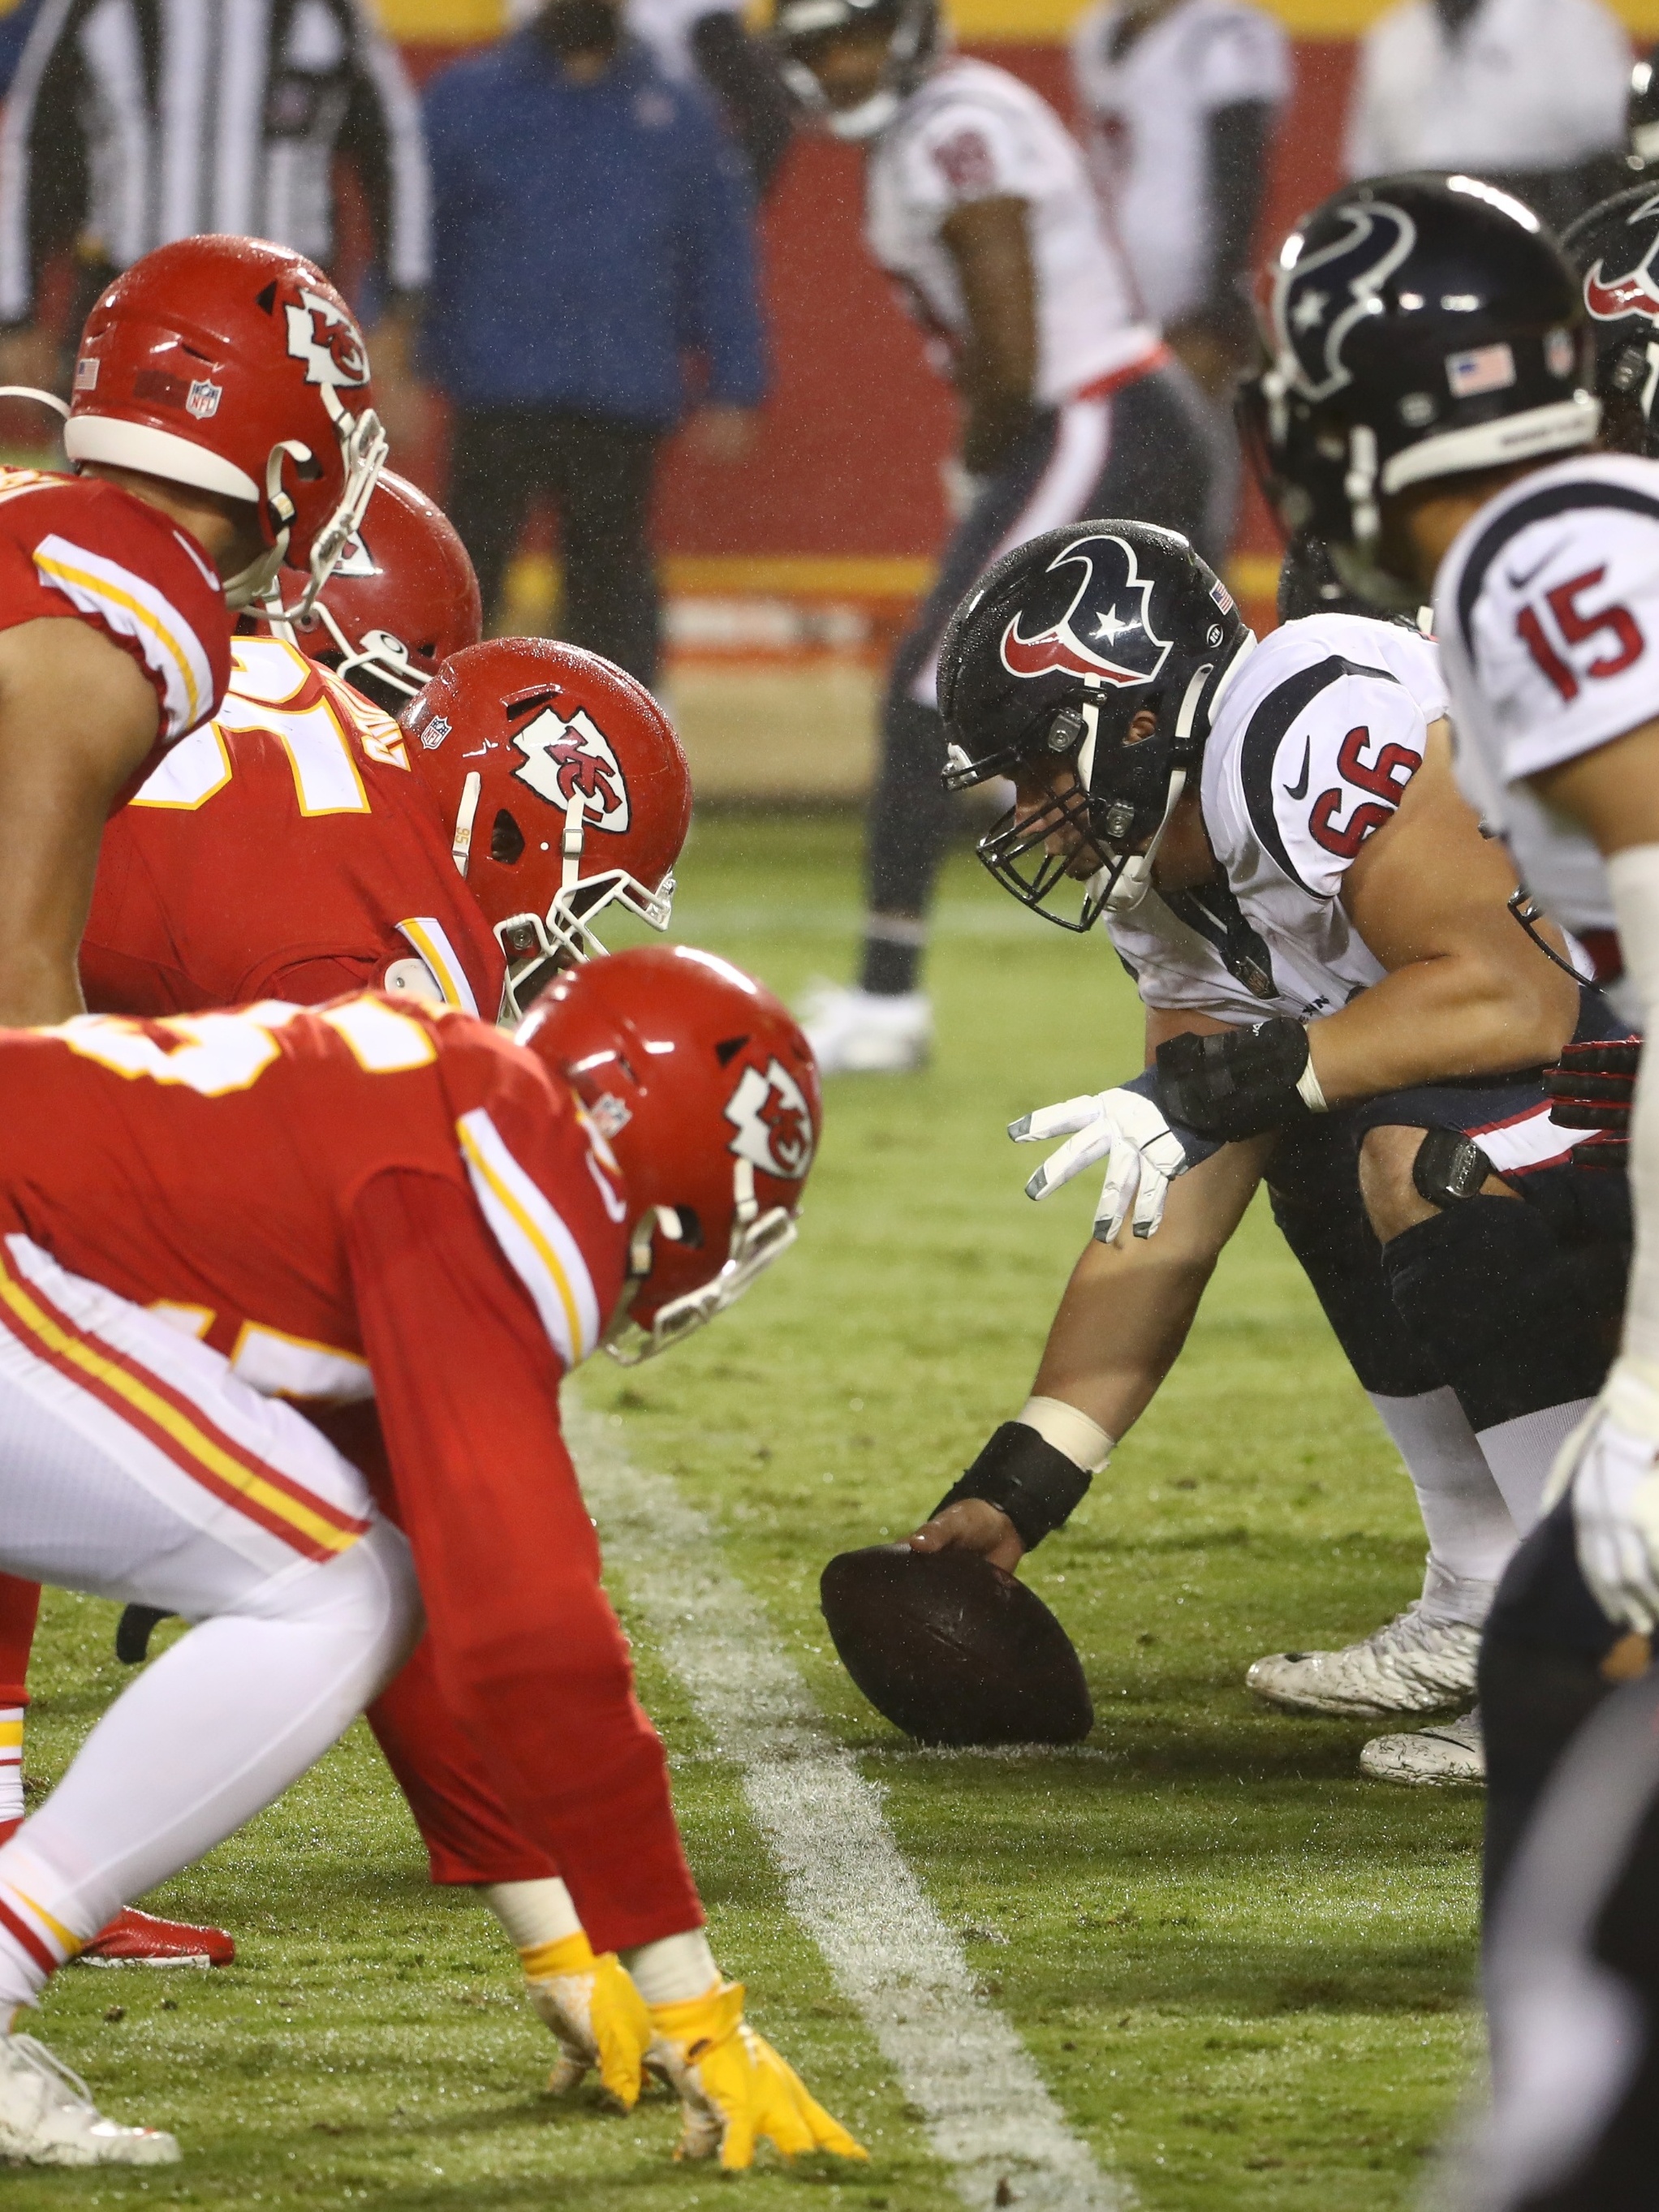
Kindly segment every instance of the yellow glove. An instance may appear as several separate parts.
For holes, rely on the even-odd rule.
[[[848,2159],[866,2160],[868,2153],[811,2097],[799,2077],[774,2049],[743,2021],[744,1986],[717,1982],[701,1998],[649,2009],[656,2037],[649,2055],[652,2064],[666,2075],[682,2099],[684,2129],[676,2159],[707,2159],[718,2150],[722,2167],[731,2172],[752,2166],[757,2140],[769,2140],[785,2157],[824,2149]]]
[[[615,1953],[596,1955],[580,1930],[564,1939],[520,1952],[532,2003],[560,2044],[562,2055],[549,2077],[548,2090],[560,2095],[578,2085],[590,2067],[598,2066],[603,2087],[628,2112],[640,2097],[643,2058],[655,2032],[651,2014]]]

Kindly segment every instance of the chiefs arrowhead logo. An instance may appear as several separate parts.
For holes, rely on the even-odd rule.
[[[1651,321],[1659,320],[1659,282],[1656,282],[1652,264],[1659,254],[1659,234],[1655,238],[1637,265],[1625,275],[1609,279],[1605,274],[1605,260],[1601,258],[1584,277],[1583,294],[1587,311],[1595,319],[1615,321],[1638,315]],[[1659,194],[1645,199],[1627,219],[1632,226],[1659,213]]]
[[[301,287],[298,301],[289,301],[284,308],[289,353],[305,364],[307,385],[342,388],[359,387],[368,383],[368,363],[362,337],[350,316],[338,305],[308,288]]]
[[[1171,647],[1152,629],[1150,580],[1139,575],[1133,546],[1116,536],[1097,534],[1072,541],[1048,566],[1048,574],[1074,565],[1084,572],[1062,616],[1029,635],[1022,634],[1020,615],[1009,623],[1001,640],[1000,658],[1009,672],[1021,678],[1038,678],[1056,671],[1120,685],[1144,684],[1156,678]]]
[[[751,1064],[746,1066],[722,1114],[737,1131],[727,1149],[763,1172],[784,1180],[800,1180],[806,1175],[813,1153],[811,1112],[799,1084],[775,1057],[763,1073]]]
[[[361,531],[349,538],[332,572],[335,577],[368,577],[380,574],[381,570]]]
[[[1418,239],[1414,222],[1403,209],[1381,200],[1350,203],[1336,212],[1346,227],[1341,237],[1310,252],[1302,251],[1299,235],[1284,249],[1296,258],[1279,263],[1271,312],[1279,361],[1306,398],[1322,400],[1352,380],[1342,353],[1350,331],[1376,310],[1382,287],[1412,251]]]
[[[584,709],[579,709],[567,721],[549,707],[510,739],[525,757],[512,773],[538,795],[563,813],[580,796],[583,820],[605,833],[622,833],[629,829],[631,811],[626,779],[610,743]]]

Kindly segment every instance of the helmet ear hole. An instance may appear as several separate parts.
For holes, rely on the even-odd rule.
[[[491,830],[490,859],[498,864],[509,866],[516,866],[522,857],[526,848],[526,837],[512,813],[504,808],[497,811]]]

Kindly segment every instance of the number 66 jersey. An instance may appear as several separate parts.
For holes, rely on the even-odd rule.
[[[1540,801],[1525,780],[1607,744],[1659,715],[1659,464],[1635,457],[1595,454],[1542,467],[1505,488],[1463,528],[1447,555],[1436,581],[1436,622],[1452,705],[1458,781],[1485,821],[1505,837],[1523,883],[1589,950],[1601,982],[1613,983],[1620,973],[1613,910],[1601,859],[1591,840]]]

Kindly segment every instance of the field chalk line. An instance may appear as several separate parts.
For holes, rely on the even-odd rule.
[[[1131,2195],[1098,2169],[1086,2144],[1073,2131],[1013,2027],[976,1990],[964,1954],[902,1855],[884,1815],[881,1796],[827,1727],[760,1604],[725,1565],[717,1529],[666,1478],[634,1467],[615,1428],[568,1396],[566,1426],[586,1495],[599,1521],[606,1555],[721,1754],[740,1771],[749,1808],[781,1867],[790,1910],[818,1945],[837,1983],[864,2018],[967,2206],[994,2207],[1002,2179],[1025,2212],[1124,2212]]]

